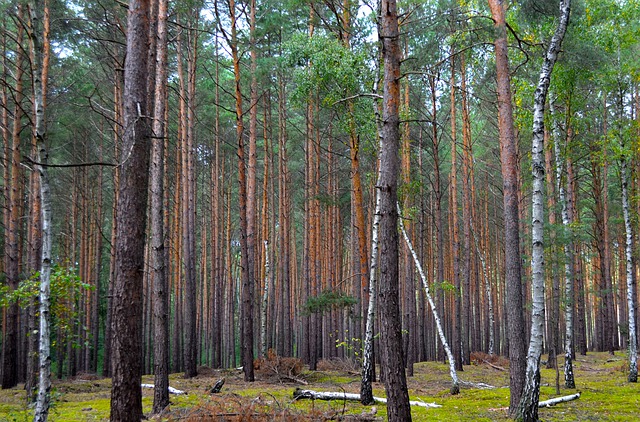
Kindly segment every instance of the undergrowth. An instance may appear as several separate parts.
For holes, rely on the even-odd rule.
[[[322,371],[311,372],[300,366],[298,361],[269,356],[261,365],[256,383],[244,383],[241,372],[233,370],[224,371],[201,368],[201,376],[185,380],[181,374],[171,374],[170,386],[189,392],[184,396],[171,396],[171,406],[161,415],[150,416],[153,390],[143,389],[143,412],[154,420],[165,421],[325,421],[331,420],[354,421],[382,421],[386,419],[385,405],[363,406],[359,402],[294,400],[292,394],[296,387],[321,391],[340,391],[358,393],[360,385],[359,374],[342,362],[326,362],[320,365]],[[416,363],[413,376],[408,379],[410,399],[438,403],[440,408],[412,407],[413,421],[508,421],[507,408],[509,401],[508,361],[479,354],[458,374],[462,382],[460,395],[449,395],[450,380],[447,365],[441,362]],[[575,366],[576,390],[568,390],[562,387],[562,372],[560,397],[581,391],[580,399],[540,410],[540,419],[546,421],[624,421],[637,420],[640,407],[640,385],[627,383],[627,362],[625,354],[590,353],[586,356],[576,356]],[[109,420],[110,380],[94,378],[54,381],[53,405],[49,420],[53,422]],[[19,422],[32,420],[32,410],[26,406],[24,390],[20,387],[0,391],[0,422]],[[555,389],[555,369],[541,369],[541,400],[557,397]],[[210,387],[221,377],[227,378],[221,394],[208,394]],[[374,382],[374,396],[385,397],[384,385]],[[153,383],[153,376],[144,376],[143,383]],[[561,369],[563,362],[560,357],[558,364]]]

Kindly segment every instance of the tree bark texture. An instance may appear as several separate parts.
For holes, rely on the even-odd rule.
[[[517,141],[514,131],[510,77],[504,4],[501,0],[488,0],[497,33],[497,37],[494,42],[496,60],[498,108],[498,120],[500,144],[500,154],[503,183],[503,190],[505,270],[507,313],[507,333],[509,345],[510,375],[510,413],[515,414],[524,386],[526,355],[525,327],[523,311],[518,201],[519,203],[518,170],[518,152]]]
[[[638,374],[637,359],[637,340],[635,318],[635,310],[636,298],[634,294],[634,279],[635,275],[633,261],[633,231],[631,221],[629,208],[628,177],[627,162],[624,156],[621,161],[622,200],[625,229],[625,250],[627,293],[627,299],[629,331],[629,367],[628,382],[637,383]]]
[[[142,416],[141,386],[142,340],[142,286],[144,267],[144,252],[149,166],[149,123],[147,117],[147,82],[146,78],[149,38],[148,26],[150,5],[149,0],[131,0],[128,8],[127,54],[124,73],[125,82],[124,93],[124,122],[123,145],[121,156],[119,198],[116,217],[118,229],[116,240],[116,265],[113,292],[112,339],[112,364],[111,421],[140,421]]]
[[[389,421],[410,421],[411,417],[402,350],[402,340],[399,295],[399,270],[397,194],[397,188],[399,172],[399,116],[400,94],[399,86],[401,54],[400,50],[397,8],[395,0],[381,0],[381,21],[379,37],[382,51],[384,69],[382,119],[382,145],[380,157],[380,177],[377,188],[380,192],[380,288],[381,342],[383,357],[383,369],[385,385],[388,401],[387,405]]]
[[[151,222],[151,269],[153,276],[154,375],[154,392],[153,413],[157,414],[163,411],[169,404],[169,299],[167,276],[165,240],[164,229],[165,225],[164,216],[164,162],[165,122],[167,87],[167,34],[168,0],[160,0],[158,6],[157,46],[154,59],[156,61],[154,115],[152,131],[151,162],[150,164],[151,206],[150,216]],[[151,34],[154,38],[157,34]]]
[[[544,321],[544,194],[545,171],[544,156],[544,110],[552,72],[567,28],[570,12],[570,0],[561,0],[560,5],[561,19],[548,47],[542,67],[534,97],[532,156],[533,189],[532,196],[532,260],[531,264],[532,272],[532,313],[531,332],[527,360],[525,384],[518,410],[517,418],[526,421],[538,421],[538,404],[540,392],[540,357],[543,349]]]

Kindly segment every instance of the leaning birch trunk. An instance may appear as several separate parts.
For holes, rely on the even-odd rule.
[[[531,333],[527,358],[524,388],[517,411],[517,419],[524,421],[538,421],[538,406],[540,390],[540,358],[543,346],[544,318],[544,186],[545,179],[544,152],[544,109],[551,76],[567,26],[570,12],[570,0],[560,0],[560,21],[550,43],[543,63],[534,97],[532,156],[532,173],[533,177],[532,200],[532,310]]]
[[[626,237],[625,252],[626,258],[627,298],[629,314],[629,369],[628,382],[637,383],[638,370],[637,365],[637,343],[635,317],[635,299],[633,294],[634,278],[634,273],[632,257],[633,245],[633,234],[629,211],[628,183],[627,172],[627,160],[623,157],[621,161],[622,197],[623,209]]]
[[[369,276],[369,299],[363,349],[363,361],[360,400],[363,405],[370,405],[375,403],[372,390],[372,384],[374,371],[373,340],[373,336],[375,317],[375,310],[377,297],[376,274],[378,251],[378,237],[380,218],[380,209],[381,199],[379,189],[376,189],[376,203],[374,217],[372,226],[371,249]],[[381,131],[380,124],[381,120],[379,110],[375,101],[374,104],[374,112],[376,116],[379,151],[381,147]],[[374,85],[374,96],[377,89],[377,81]],[[378,173],[378,180],[380,177],[380,170]]]
[[[47,166],[48,159],[45,142],[46,135],[44,90],[46,86],[46,80],[42,76],[47,74],[43,64],[43,55],[47,40],[45,33],[48,29],[48,16],[45,15],[44,24],[43,39],[39,39],[40,23],[40,18],[38,14],[42,6],[37,0],[29,3],[30,20],[28,25],[29,35],[29,44],[32,56],[32,78],[34,97],[35,123],[34,134],[37,145],[37,150],[34,167],[40,177],[40,186],[42,221],[42,248],[39,297],[40,302],[39,311],[40,315],[39,326],[39,383],[34,417],[34,421],[41,422],[47,421],[50,406],[51,374],[50,343],[50,284],[52,239],[51,230],[52,214],[51,197]],[[47,6],[43,10],[49,10]]]
[[[452,385],[450,389],[451,394],[454,395],[459,393],[459,383],[455,366],[455,361],[450,347],[445,336],[440,319],[438,315],[436,306],[431,295],[427,280],[417,255],[407,234],[404,226],[402,216],[399,219],[399,225],[406,243],[411,252],[417,269],[420,275],[427,298],[430,305],[440,339],[442,343],[448,358],[450,369],[450,373],[452,380]],[[399,204],[397,204],[398,212],[400,216],[402,215]]]
[[[485,292],[488,302],[489,331],[489,342],[488,349],[489,355],[494,355],[495,351],[494,314],[494,312],[492,296],[490,280],[488,275],[487,266],[484,253],[480,250],[475,232],[473,229],[473,223],[471,223],[471,229],[477,254],[480,260],[483,273],[483,277],[485,286]]]
[[[556,186],[559,193],[559,198],[561,205],[561,211],[563,226],[567,237],[564,242],[565,266],[565,360],[564,368],[565,388],[575,388],[575,383],[572,360],[574,347],[573,342],[573,323],[574,281],[573,264],[574,252],[573,237],[571,225],[573,217],[571,214],[573,206],[567,202],[571,201],[571,197],[567,195],[562,182],[562,177],[563,167],[560,149],[560,131],[557,123],[554,118],[554,152],[556,164]],[[553,118],[554,112],[554,101],[550,99],[550,112]]]
[[[268,291],[269,287],[270,267],[268,248],[268,240],[264,240],[265,256],[265,264],[264,287],[262,300],[261,313],[261,331],[260,335],[261,353],[262,357],[267,357],[267,343],[266,339],[267,331],[267,313]]]

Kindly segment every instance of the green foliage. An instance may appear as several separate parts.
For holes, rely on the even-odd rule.
[[[320,295],[309,297],[304,305],[304,311],[306,315],[317,313],[322,314],[330,310],[339,309],[350,308],[356,304],[357,300],[351,296],[339,291],[325,290]]]
[[[337,102],[345,97],[362,91],[366,75],[370,73],[366,63],[367,58],[364,51],[356,52],[347,48],[333,37],[317,35],[312,37],[302,34],[296,34],[285,46],[286,56],[285,65],[293,70],[294,79],[296,87],[292,94],[293,101],[299,105],[304,104],[310,95],[317,93],[320,97],[322,105],[326,107],[332,107]]]
[[[52,327],[60,330],[64,333],[71,332],[71,324],[77,315],[73,305],[76,299],[83,290],[92,290],[94,287],[82,281],[78,275],[77,268],[54,265],[52,269],[50,280],[50,308]],[[30,278],[23,280],[15,290],[9,291],[8,287],[4,285],[0,286],[0,307],[5,307],[12,303],[17,303],[24,308],[30,305],[31,300],[36,299],[39,295],[40,283],[40,273],[34,273]]]

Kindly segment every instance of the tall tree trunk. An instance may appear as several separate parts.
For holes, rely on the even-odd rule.
[[[434,207],[434,223],[436,235],[436,248],[437,252],[436,265],[436,286],[438,286],[436,293],[437,308],[439,315],[444,315],[444,303],[445,293],[442,287],[445,280],[444,271],[444,224],[442,214],[442,190],[440,177],[440,155],[439,151],[440,143],[438,135],[437,108],[438,101],[437,90],[437,80],[435,76],[430,76],[429,80],[431,96],[432,113],[431,117],[432,137],[432,141],[431,145],[433,164],[433,190],[435,206]],[[445,360],[444,347],[440,346],[437,350],[437,356],[438,360]]]
[[[572,360],[574,353],[573,330],[574,300],[575,296],[574,291],[574,255],[575,251],[572,232],[573,208],[571,195],[566,194],[562,181],[563,166],[562,164],[560,144],[560,132],[558,124],[553,117],[554,113],[554,102],[551,98],[550,105],[550,110],[554,124],[554,150],[556,166],[556,189],[558,193],[561,206],[561,216],[566,238],[564,244],[564,254],[565,258],[564,269],[565,283],[564,281],[565,304],[565,338],[564,345],[565,359],[564,368],[565,388],[575,388],[575,385]]]
[[[164,147],[166,135],[165,128],[165,122],[167,91],[167,34],[168,0],[159,0],[158,11],[157,46],[154,59],[156,63],[155,84],[155,96],[153,117],[150,174],[151,209],[150,213],[151,227],[151,270],[153,274],[154,377],[154,390],[153,413],[157,414],[162,412],[169,404],[169,308],[169,293],[167,279],[165,240],[164,230],[165,226],[164,211]]]
[[[253,296],[254,284],[253,257],[248,255],[253,251],[249,250],[248,229],[247,175],[244,139],[243,106],[241,87],[240,58],[238,48],[236,9],[235,0],[228,0],[228,4],[231,30],[230,34],[223,32],[231,49],[234,73],[236,125],[238,166],[240,238],[242,278],[241,301],[241,357],[245,381],[254,381],[253,357],[253,337],[254,333],[253,324]]]
[[[18,52],[15,59],[15,87],[13,96],[15,104],[13,112],[13,126],[11,136],[11,146],[10,155],[6,157],[7,165],[10,169],[10,179],[4,181],[9,184],[8,193],[8,221],[4,230],[4,251],[6,283],[10,291],[17,289],[19,283],[20,265],[19,227],[21,219],[21,185],[23,181],[20,166],[21,153],[20,146],[20,134],[22,129],[23,107],[22,103],[23,93],[24,58],[22,53]],[[3,324],[2,359],[2,376],[1,385],[3,389],[12,388],[18,384],[18,370],[21,366],[18,359],[18,336],[20,308],[18,303],[15,301],[6,308]],[[17,51],[19,51],[23,40],[24,32],[23,26],[19,26],[16,34]],[[22,21],[24,14],[23,7],[19,5],[18,10],[18,19]]]
[[[460,291],[462,303],[462,347],[463,363],[469,366],[471,349],[470,344],[470,337],[472,332],[471,315],[472,310],[471,299],[471,275],[472,271],[471,264],[471,235],[470,231],[472,215],[471,174],[472,159],[471,132],[467,96],[466,73],[466,64],[465,55],[463,52],[460,56],[461,99],[463,146],[462,181],[462,214],[463,236],[463,253],[461,271],[461,289]]]
[[[41,213],[41,237],[42,243],[40,267],[39,322],[39,382],[34,417],[34,421],[47,421],[50,404],[51,376],[50,367],[51,363],[50,352],[50,289],[52,234],[51,228],[52,218],[51,196],[47,170],[46,129],[45,111],[49,58],[49,8],[47,0],[42,5],[37,1],[30,2],[29,7],[30,16],[29,25],[29,37],[30,43],[35,122],[34,127],[34,134],[36,150],[34,158],[36,162],[35,169],[39,177],[39,197],[40,205],[38,209]],[[43,12],[43,18],[39,15],[41,8]],[[39,23],[42,18],[42,28]]]
[[[128,11],[127,56],[125,67],[124,109],[125,127],[121,160],[121,180],[117,213],[118,234],[116,238],[116,269],[113,292],[113,313],[112,317],[113,349],[112,364],[113,376],[111,398],[111,420],[124,421],[139,421],[142,417],[141,382],[142,290],[149,162],[149,125],[146,117],[147,109],[147,84],[146,77],[148,54],[148,27],[150,4],[149,0],[131,0]]]
[[[534,97],[532,156],[533,189],[532,194],[532,259],[531,263],[532,271],[532,318],[531,333],[527,361],[525,385],[519,405],[517,414],[517,418],[523,421],[538,421],[538,406],[540,391],[540,358],[543,347],[544,325],[544,188],[545,177],[544,152],[544,110],[552,72],[559,53],[569,20],[571,0],[560,0],[560,21],[548,47],[542,67]]]
[[[388,417],[390,422],[411,420],[411,414],[403,360],[398,278],[399,272],[397,192],[399,169],[399,112],[400,94],[399,87],[401,50],[400,52],[397,8],[395,0],[381,0],[381,21],[379,33],[384,68],[382,122],[380,164],[380,177],[376,188],[380,191],[380,290],[381,342],[384,365],[383,369],[386,393],[388,401],[387,405]]]
[[[517,140],[514,131],[510,77],[504,4],[501,0],[488,0],[497,33],[494,43],[496,60],[498,108],[498,123],[500,136],[500,154],[503,183],[504,240],[505,260],[505,275],[507,311],[507,331],[510,366],[510,413],[515,414],[525,384],[526,346],[522,293],[519,218],[518,202],[519,202],[517,165],[518,157]]]
[[[455,360],[455,368],[460,371],[463,371],[462,340],[463,333],[462,328],[462,312],[460,276],[460,252],[458,210],[457,175],[457,131],[456,108],[455,100],[456,96],[455,77],[455,57],[453,54],[451,58],[450,94],[451,110],[450,114],[451,122],[451,153],[450,196],[451,235],[452,254],[451,258],[453,262],[452,268],[455,291],[454,292],[454,300],[455,308],[453,312],[454,327],[453,344],[453,352]]]

